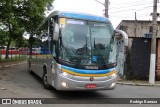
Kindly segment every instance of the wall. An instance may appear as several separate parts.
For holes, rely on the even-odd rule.
[[[144,35],[151,33],[152,29],[151,31],[152,22],[150,21],[137,21],[137,23],[136,25],[134,20],[125,20],[121,22],[117,28],[118,29],[124,30],[128,35],[130,37],[147,37]],[[158,29],[160,29],[160,23],[159,21],[158,24]],[[158,32],[158,36],[160,39],[160,30]]]
[[[151,41],[152,23],[151,21],[147,21],[143,20],[139,21],[139,19],[135,24],[135,21],[133,20],[124,20],[118,25],[117,29],[123,30],[128,34],[129,38],[129,45],[127,51],[127,57],[125,65],[126,70],[125,75],[127,75],[127,78],[134,79],[148,79],[149,70],[150,62],[150,55]],[[157,67],[156,78],[158,77],[157,74],[159,75],[159,79],[160,77],[160,42],[159,40],[159,44],[157,48],[157,65],[158,63]],[[158,28],[157,37],[160,38],[160,21],[158,21]]]
[[[150,59],[151,43],[151,39],[139,38],[132,38],[132,43],[130,55],[130,71],[128,71],[130,76],[130,79],[137,79],[144,80],[148,80],[149,73]]]

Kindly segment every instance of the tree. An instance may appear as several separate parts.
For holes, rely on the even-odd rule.
[[[7,32],[6,31],[2,31],[2,29],[0,29],[0,61],[2,57],[2,46],[5,46],[6,45],[6,41],[7,37],[6,39]]]
[[[22,36],[22,34],[24,30],[20,21],[19,18],[17,7],[17,1],[15,0],[3,0],[1,1],[0,2],[1,10],[0,15],[1,25],[2,30],[7,32],[7,35],[5,35],[7,39],[6,42],[7,40],[6,58],[5,56],[6,60],[8,58],[9,50],[10,45],[12,40],[13,40],[19,36]]]
[[[22,37],[23,32],[26,31],[27,31],[32,37],[33,33],[41,21],[43,20],[44,16],[44,12],[47,6],[52,5],[50,4],[54,1],[52,0],[1,0],[0,3],[0,10],[1,8],[0,15],[1,24],[0,28],[2,28],[3,30],[4,27],[8,29],[5,30],[8,32],[8,35],[6,35],[8,39],[7,40],[6,58],[8,58],[9,47],[11,43],[12,40],[14,40],[19,37]]]
[[[6,37],[8,34],[8,32],[0,30],[0,46],[6,45],[6,43],[7,37]]]
[[[19,38],[18,37],[16,41],[19,41],[17,42],[15,42],[15,46],[19,48],[22,47],[28,47],[28,40],[22,37]]]

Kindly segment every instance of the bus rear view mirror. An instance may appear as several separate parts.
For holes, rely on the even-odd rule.
[[[53,33],[53,40],[58,41],[59,37],[59,25],[56,23],[55,22]]]
[[[124,44],[124,46],[128,46],[128,36],[124,31],[120,30],[115,29],[117,30],[115,30],[115,35],[117,40],[123,38]]]

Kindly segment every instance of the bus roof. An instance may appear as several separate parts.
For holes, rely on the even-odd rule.
[[[43,20],[43,21],[40,25],[36,30],[35,32],[50,18],[54,16],[64,17],[68,18],[79,19],[93,21],[102,22],[107,23],[111,23],[109,19],[105,17],[94,15],[83,13],[74,12],[60,11],[53,11],[47,18]]]
[[[77,19],[89,20],[94,21],[103,22],[110,23],[109,19],[108,19],[105,17],[94,15],[82,13],[71,12],[63,11],[56,11],[52,12],[49,16],[49,17],[56,16],[56,15],[60,17],[72,18]]]

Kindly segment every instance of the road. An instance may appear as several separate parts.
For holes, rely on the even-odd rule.
[[[108,98],[160,98],[160,88],[158,87],[138,86],[137,86],[117,85],[116,89],[114,90],[93,91],[72,91],[68,92],[62,91],[57,91],[53,89],[52,90],[48,90],[44,89],[42,83],[41,84],[41,79],[34,74],[32,74],[32,75],[27,72],[27,65],[28,64],[24,63],[23,64],[16,66],[5,68],[0,68],[0,97],[3,98],[83,98]]]

